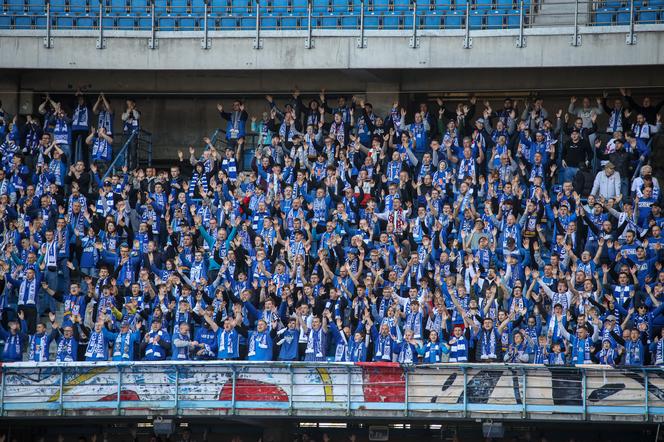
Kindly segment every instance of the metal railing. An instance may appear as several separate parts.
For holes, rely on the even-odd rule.
[[[102,181],[110,175],[116,168],[124,166],[130,160],[129,155],[133,155],[137,166],[152,166],[152,134],[142,129],[138,129],[131,133],[124,143],[121,149],[115,154],[113,159],[104,173]],[[116,135],[120,139],[123,135]],[[144,155],[145,159],[141,159]]]
[[[383,417],[461,419],[542,419],[649,422],[661,420],[664,415],[664,381],[659,368],[615,369],[596,367],[549,367],[532,365],[478,364],[450,364],[407,366],[381,364],[194,361],[98,363],[20,363],[3,365],[0,389],[0,416],[26,416],[37,417],[83,415],[93,416],[164,415],[192,416],[213,415],[364,417]]]
[[[655,29],[664,27],[664,8],[660,6],[649,7],[643,0],[570,0],[554,3],[550,2],[497,0],[451,1],[447,5],[442,2],[385,0],[383,4],[375,0],[350,0],[340,7],[336,2],[311,0],[300,4],[285,2],[289,6],[277,6],[270,2],[248,1],[245,6],[233,6],[208,3],[198,9],[190,5],[179,7],[159,3],[140,8],[128,6],[119,8],[100,4],[98,8],[60,7],[56,10],[47,2],[42,11],[32,8],[21,11],[11,5],[21,0],[7,0],[5,15],[10,20],[0,21],[0,28],[16,30],[24,29],[44,30],[44,47],[51,48],[54,42],[53,32],[87,30],[97,32],[96,47],[104,50],[106,39],[114,36],[114,31],[122,31],[121,36],[148,36],[148,48],[158,49],[158,38],[165,37],[182,36],[184,32],[201,39],[201,48],[210,49],[217,32],[236,32],[254,37],[254,49],[261,50],[263,38],[279,37],[290,32],[289,36],[304,35],[306,49],[314,49],[314,34],[329,31],[355,31],[358,38],[358,48],[366,48],[367,31],[395,31],[409,35],[411,48],[418,48],[418,38],[423,35],[447,35],[457,35],[462,30],[465,49],[472,47],[471,32],[512,30],[519,33],[517,47],[524,47],[524,30],[539,29],[556,29],[557,33],[568,32],[571,27],[572,46],[581,46],[580,34],[598,25],[602,25],[602,32],[627,32],[626,44],[636,44],[635,26],[639,24],[655,25]]]

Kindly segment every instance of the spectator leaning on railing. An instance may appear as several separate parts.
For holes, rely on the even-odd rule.
[[[486,100],[481,110],[475,97],[449,106],[440,98],[435,109],[423,102],[413,114],[396,101],[383,117],[362,97],[330,97],[324,92],[306,101],[297,89],[282,107],[270,96],[252,118],[241,100],[233,101],[230,113],[216,106],[226,126],[226,150],[220,150],[206,137],[204,150],[180,151],[168,170],[138,169],[132,151],[106,176],[112,155],[112,107],[102,93],[90,110],[82,94],[77,94],[73,117],[47,94],[39,108],[42,121],[32,115],[25,121],[1,111],[0,230],[4,254],[0,267],[2,361],[199,360],[368,361],[405,363],[488,362],[638,366],[663,363],[664,293],[662,214],[659,184],[649,164],[652,140],[660,131],[659,105],[636,105],[627,91],[609,107],[606,92],[594,108],[586,97],[578,108],[573,96],[567,114],[561,109],[549,114],[540,98],[518,110],[516,100],[507,99],[496,112]],[[259,137],[255,156],[244,173],[239,164],[249,119]],[[122,117],[125,142],[139,126],[141,115],[134,100],[128,100]],[[89,150],[72,151],[72,135],[83,134]],[[597,117],[606,112],[607,135],[597,133]],[[593,178],[593,160],[604,168]]]

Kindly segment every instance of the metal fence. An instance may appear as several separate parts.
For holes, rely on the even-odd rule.
[[[419,47],[419,35],[462,35],[464,48],[472,48],[471,34],[492,33],[517,35],[517,47],[525,47],[525,35],[542,30],[571,35],[572,46],[580,46],[580,34],[587,32],[627,32],[626,44],[635,44],[635,25],[647,31],[664,29],[664,2],[660,0],[580,0],[556,2],[524,0],[262,0],[229,1],[220,4],[193,0],[161,2],[106,0],[98,3],[91,0],[65,0],[37,3],[41,8],[23,0],[6,0],[0,19],[0,30],[24,31],[43,34],[45,48],[51,48],[56,37],[72,37],[84,33],[97,35],[96,48],[106,48],[106,37],[148,37],[148,48],[158,49],[158,38],[200,38],[202,49],[210,49],[213,37],[252,36],[254,49],[261,49],[265,38],[304,36],[304,45],[308,50],[315,47],[314,36],[337,35],[348,36],[349,31],[356,36],[358,49],[367,47],[367,39],[375,35],[407,35],[411,49]]]
[[[664,378],[662,370],[654,368],[623,370],[595,367],[558,368],[528,365],[478,364],[453,364],[402,366],[396,364],[292,363],[269,362],[265,363],[208,361],[204,362],[65,363],[11,364],[3,366],[0,390],[0,416],[142,416],[148,414],[183,416],[231,416],[236,415],[271,416],[388,417],[412,418],[425,417],[464,419],[469,418],[529,419],[658,422],[664,418]]]

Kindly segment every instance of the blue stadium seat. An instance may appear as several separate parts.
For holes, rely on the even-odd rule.
[[[637,18],[638,23],[643,24],[653,24],[657,23],[658,17],[658,12],[657,8],[651,7],[642,8],[638,11]]]
[[[434,3],[434,10],[440,12],[451,10],[453,5],[451,0],[435,0]]]
[[[248,15],[246,16],[242,16],[240,19],[240,28],[243,30],[251,30],[256,28],[256,22],[257,20],[255,16]]]
[[[191,8],[192,14],[194,14],[198,16],[202,16],[204,14],[205,10],[205,0],[191,0]]]
[[[306,15],[307,11],[307,0],[292,0],[291,6],[293,15]],[[316,7],[320,7],[321,9],[316,11],[325,12],[324,2],[315,2],[313,6]]]
[[[383,17],[383,23],[382,27],[383,29],[394,30],[399,28],[399,18],[401,18],[397,15],[391,14],[384,14]]]
[[[596,11],[595,18],[595,24],[600,25],[610,25],[613,23],[615,16],[615,9],[611,8],[602,8]]]
[[[373,10],[373,12],[379,13],[386,12],[389,10],[389,0],[373,0],[372,4]]]
[[[338,27],[339,22],[339,18],[335,16],[332,16],[326,15],[324,16],[323,16],[320,23],[320,27],[324,29],[337,29]]]
[[[3,13],[0,17],[0,29],[11,29],[12,25],[12,18],[9,14]]]
[[[663,8],[664,6],[664,0],[649,0],[647,4],[651,7],[658,8]]]
[[[271,12],[274,14],[278,14],[280,15],[287,14],[290,7],[289,2],[288,0],[273,0],[272,3],[272,8]]]
[[[515,10],[508,11],[507,14],[507,27],[510,28],[519,28],[520,24],[520,15],[521,11],[518,9],[513,9]]]
[[[312,12],[320,13],[324,13],[329,12],[331,6],[329,0],[311,0],[312,2]],[[307,10],[307,5],[305,1],[304,9],[305,15]],[[302,9],[301,8],[299,4],[298,5],[298,10]]]
[[[14,28],[17,29],[31,29],[33,24],[33,22],[32,17],[25,15],[19,15],[14,18]]]
[[[355,29],[359,28],[359,21],[360,17],[359,18],[359,12],[358,15],[347,15],[341,18],[341,27],[344,29]]]
[[[22,0],[9,0],[8,4],[7,4],[5,9],[7,12],[18,13],[23,13],[27,10],[26,3]],[[42,13],[44,8],[44,7],[42,3],[41,8]],[[36,3],[31,6],[36,7]]]
[[[413,15],[411,14],[407,14],[402,16],[402,25],[403,29],[412,29],[413,27]]]
[[[70,29],[74,28],[75,21],[73,16],[67,15],[60,15],[56,17],[55,24],[55,28],[58,29]]]
[[[465,10],[470,1],[467,0],[455,0],[454,3],[454,9],[459,10]]]
[[[624,4],[622,1],[618,0],[609,0],[605,2],[604,7],[607,8],[611,8],[615,9],[620,8],[624,6]],[[651,1],[650,3],[652,3],[652,0]]]
[[[517,0],[517,8],[519,8],[522,1],[523,5],[523,7],[525,11],[530,11],[533,2],[530,0],[523,0],[519,1]]]
[[[102,20],[102,24],[105,29],[113,29],[117,26],[115,22],[116,18],[111,16],[104,16]]]
[[[493,1],[491,0],[477,0],[475,1],[476,9],[481,10],[489,10],[493,8]]]
[[[621,25],[629,25],[630,19],[630,8],[622,8],[618,10],[618,12],[616,20],[616,24]]]
[[[27,11],[31,13],[38,14],[43,14],[45,11],[45,2],[40,0],[29,0],[28,2]]]
[[[504,27],[505,19],[505,10],[492,10],[487,13],[486,23],[488,29],[500,29]]]
[[[469,28],[474,29],[481,29],[483,26],[485,11],[483,10],[475,10],[470,12],[469,19]]]
[[[500,10],[512,10],[514,7],[514,1],[512,0],[496,0],[496,8]]]
[[[218,21],[218,27],[222,30],[233,30],[237,29],[238,25],[238,20],[236,17],[228,16],[222,16]],[[256,21],[255,17],[250,17],[254,28]]]
[[[75,13],[81,14],[85,13],[89,13],[91,9],[91,5],[89,4],[88,0],[70,0],[70,12]],[[98,11],[98,4],[96,4],[94,11]]]
[[[350,9],[350,4],[348,0],[332,0],[332,12],[338,15],[343,15],[348,14],[348,13]]]
[[[634,7],[636,8],[640,8],[644,7],[645,3],[645,1],[643,0],[634,0]],[[628,3],[627,7],[629,5]]]
[[[136,24],[136,19],[134,16],[130,16],[124,15],[126,16],[118,16],[117,19],[117,28],[123,30],[132,30],[135,28]],[[149,20],[148,18],[148,28],[150,27]]]
[[[132,14],[139,15],[144,15],[149,13],[149,4],[147,0],[131,0],[130,3],[130,10]]]
[[[168,10],[169,6],[167,0],[154,0],[155,9],[155,14],[163,15],[168,13]]]
[[[50,3],[50,9],[51,13],[59,13],[64,12],[68,9],[68,5],[66,4],[65,0],[51,0]]]
[[[433,13],[425,15],[422,26],[425,29],[440,29],[442,26],[442,16]]]
[[[136,21],[137,21],[137,25],[138,29],[143,30],[150,30],[152,25],[151,22],[151,17],[144,16],[142,17],[138,17]]]
[[[404,12],[409,10],[411,6],[410,0],[394,0],[393,7],[394,11],[397,12]]]
[[[377,15],[368,14],[370,15],[365,15],[365,28],[368,29],[378,29],[380,25],[380,17]]]
[[[460,11],[449,11],[444,17],[444,24],[445,28],[450,29],[457,29],[462,28],[463,24],[463,20],[464,14]]]
[[[217,15],[224,15],[228,13],[229,3],[228,5],[228,0],[209,0],[208,3],[210,7],[209,13]]]
[[[178,21],[178,26],[179,30],[188,31],[192,31],[197,29],[197,27],[196,18],[192,16],[188,15],[184,16],[181,16]]]
[[[111,1],[108,3],[109,9],[106,10],[108,11],[115,14],[125,14],[129,12],[129,9],[127,0],[109,0]]]
[[[175,30],[177,26],[177,22],[175,17],[165,16],[161,16],[158,20],[158,30],[163,31],[173,31]]]
[[[171,10],[170,10],[172,15],[181,16],[185,15],[187,14],[188,4],[188,0],[171,0]]]
[[[239,15],[237,16],[245,15],[250,13],[251,3],[253,3],[249,0],[233,0],[231,4],[231,11],[232,15]],[[261,12],[265,12],[262,9]]]
[[[280,22],[281,29],[286,30],[294,30],[298,29],[298,17],[291,15],[285,15],[281,17],[281,24]]]
[[[97,24],[96,21],[96,17],[91,15],[81,15],[83,16],[78,16],[76,20],[76,28],[79,29],[92,29],[96,28]]]
[[[262,15],[261,18],[261,28],[267,30],[275,30],[277,27],[277,21],[278,17],[275,15],[266,14],[268,15]]]

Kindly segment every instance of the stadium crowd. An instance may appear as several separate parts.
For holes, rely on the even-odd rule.
[[[251,117],[241,100],[217,106],[227,138],[220,149],[205,137],[206,148],[180,151],[169,169],[140,168],[128,158],[108,169],[122,142],[113,138],[114,109],[102,93],[93,104],[79,92],[71,109],[47,96],[36,116],[12,117],[0,108],[0,216],[3,361],[201,360],[374,361],[405,363],[488,362],[638,366],[664,364],[664,284],[661,188],[649,165],[651,141],[661,131],[660,102],[635,101],[627,89],[612,100],[571,97],[568,109],[548,111],[542,99],[520,103],[507,98],[497,106],[475,99],[453,105],[438,98],[435,110],[423,102],[414,114],[396,101],[387,115],[377,115],[369,103],[357,97],[330,98],[325,94],[305,100],[296,89],[285,103],[267,95],[266,112]],[[122,113],[124,139],[140,127],[141,112],[130,99]],[[251,133],[257,133],[255,156],[245,173],[239,163]]]

